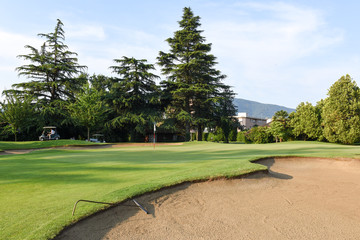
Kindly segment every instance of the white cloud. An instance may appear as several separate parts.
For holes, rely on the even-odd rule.
[[[78,39],[82,40],[93,41],[102,41],[106,39],[106,36],[105,31],[103,27],[95,24],[76,24],[78,25],[68,24],[70,25],[66,27],[66,38]]]
[[[36,47],[40,47],[42,43],[41,39],[20,34],[13,33],[4,31],[0,29],[0,69],[1,73],[0,86],[0,93],[6,89],[10,89],[12,84],[18,83],[23,81],[17,77],[17,72],[15,72],[15,68],[20,66],[24,63],[22,60],[17,58],[17,56],[23,54],[27,54],[28,50],[23,47],[26,45],[30,45]]]
[[[209,37],[221,52],[230,56],[235,56],[234,51],[238,53],[237,60],[240,63],[253,66],[266,64],[282,64],[300,58],[307,56],[317,51],[342,41],[343,37],[340,31],[327,30],[322,17],[317,11],[299,9],[292,6],[280,3],[267,5],[263,4],[250,4],[260,8],[269,11],[277,16],[277,18],[270,17],[265,19],[245,21],[241,19],[230,22],[222,22],[208,23],[206,32]]]
[[[295,66],[306,59],[311,60],[313,56],[321,53],[341,43],[344,39],[344,33],[338,29],[329,29],[322,12],[312,9],[300,7],[284,3],[245,3],[236,6],[249,14],[234,19],[220,22],[204,22],[203,28],[208,41],[213,43],[213,49],[214,55],[219,57],[220,66],[230,72],[224,72],[229,76],[228,80],[229,84],[235,86],[235,91],[242,97],[254,100],[261,99],[266,99],[272,103],[285,104],[283,99],[277,99],[276,95],[285,96],[286,92],[293,91],[292,96],[301,95],[303,79],[299,78]],[[311,72],[312,66],[305,65]],[[318,86],[311,81],[306,87],[312,84]],[[297,103],[291,102],[292,107]]]
[[[100,74],[113,75],[109,69],[110,66],[114,65],[113,59],[119,59],[125,56],[130,57],[134,57],[138,59],[146,59],[151,64],[155,64],[158,51],[161,50],[163,45],[165,45],[164,39],[159,39],[162,37],[147,32],[135,29],[120,28],[115,26],[106,26],[106,33],[109,37],[101,41],[94,42],[84,39],[80,41],[73,41],[69,36],[68,40],[72,42],[69,43],[70,50],[78,53],[79,64],[88,65],[88,71],[91,75],[92,73]],[[158,72],[154,74],[160,74]]]
[[[1,57],[13,59],[14,57],[15,59],[17,55],[23,54],[27,51],[24,48],[25,45],[30,45],[35,47],[40,46],[42,42],[41,39],[19,34],[2,31],[0,28],[0,47]]]

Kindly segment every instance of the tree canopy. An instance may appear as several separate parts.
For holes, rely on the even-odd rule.
[[[351,79],[350,75],[343,76],[331,86],[328,93],[328,98],[325,99],[323,110],[324,135],[329,142],[339,142],[347,144],[351,144],[359,140],[360,132],[360,95],[359,88],[356,83],[356,82]]]
[[[229,140],[242,139],[246,142],[250,141],[260,143],[293,139],[315,140],[351,144],[360,140],[360,89],[349,75],[343,76],[330,87],[327,98],[318,102],[316,107],[309,103],[300,103],[294,112],[289,115],[285,110],[276,112],[270,124],[262,127],[251,129],[236,136],[240,125],[234,118],[236,109],[233,103],[234,95],[232,88],[223,82],[226,76],[217,69],[216,57],[211,52],[212,44],[206,42],[200,22],[200,17],[195,15],[191,9],[185,7],[179,25],[179,29],[166,41],[170,47],[168,52],[159,51],[157,62],[165,80],[154,74],[155,66],[146,60],[123,56],[119,59],[114,59],[114,65],[109,67],[116,76],[95,75],[90,76],[83,72],[88,67],[78,64],[77,53],[70,51],[65,42],[65,33],[62,22],[58,19],[53,33],[41,33],[37,35],[45,40],[40,47],[24,46],[30,53],[17,56],[26,63],[16,68],[19,75],[25,77],[30,81],[14,84],[12,89],[4,91],[5,100],[0,103],[0,129],[2,133],[1,139],[9,139],[8,135],[13,135],[17,141],[19,133],[29,132],[30,127],[34,130],[48,124],[57,126],[64,137],[83,136],[85,131],[89,140],[91,130],[105,133],[107,138],[112,141],[146,141],[153,132],[153,126],[155,122],[161,133],[170,135],[165,139],[190,140],[195,138],[201,142],[203,134],[206,139],[229,142]],[[23,139],[34,139],[37,133],[33,133]]]
[[[67,106],[71,118],[73,119],[74,123],[87,128],[87,139],[90,140],[90,130],[97,127],[106,120],[106,115],[109,110],[108,106],[101,99],[101,92],[100,92],[93,88],[90,88],[89,84],[87,84],[83,87],[83,91],[79,92],[76,96],[76,100],[72,103]]]
[[[30,79],[30,82],[25,82],[12,85],[17,89],[18,93],[30,95],[46,101],[58,100],[59,99],[65,100],[70,98],[74,99],[74,94],[79,90],[84,83],[83,79],[76,78],[86,67],[78,64],[77,54],[68,50],[68,46],[64,44],[65,38],[65,33],[63,29],[63,24],[58,18],[54,32],[46,34],[41,33],[37,35],[46,39],[40,49],[27,45],[24,47],[31,51],[29,54],[17,56],[30,63],[16,68],[20,76],[24,76]]]
[[[168,105],[167,112],[168,117],[176,120],[182,130],[183,129],[187,140],[190,140],[190,128],[196,128],[198,132],[199,140],[201,140],[202,132],[204,128],[211,120],[215,116],[216,109],[219,105],[219,99],[226,97],[221,95],[227,87],[221,82],[226,76],[216,69],[216,57],[210,53],[211,49],[211,43],[205,43],[205,38],[200,34],[204,31],[198,29],[201,25],[199,16],[195,16],[190,8],[184,8],[182,18],[179,22],[180,29],[174,32],[174,36],[166,40],[170,47],[170,51],[167,53],[160,51],[158,58],[158,63],[161,67],[161,72],[168,78],[160,84],[166,93],[164,98]]]
[[[110,88],[109,97],[114,108],[116,116],[111,120],[111,125],[116,126],[126,126],[130,131],[132,140],[135,140],[137,133],[145,134],[152,124],[159,119],[161,115],[160,110],[159,93],[160,93],[159,89],[154,80],[158,78],[158,76],[150,72],[150,71],[155,69],[153,64],[148,64],[146,59],[139,60],[134,58],[129,58],[124,56],[122,59],[116,59],[113,61],[119,65],[109,67],[119,76],[113,79],[113,83]]]
[[[17,141],[17,137],[19,132],[25,132],[31,127],[35,124],[36,116],[36,110],[35,106],[32,102],[33,99],[29,96],[24,97],[24,98],[18,95],[14,94],[9,94],[5,93],[5,98],[3,102],[0,102],[0,124],[4,125],[2,132],[5,134],[10,134],[14,135],[14,140]]]
[[[292,128],[292,131],[295,137],[302,136],[306,139],[318,139],[322,135],[321,118],[321,113],[317,107],[308,102],[304,103],[302,102],[297,106],[296,111],[291,117],[290,124]]]

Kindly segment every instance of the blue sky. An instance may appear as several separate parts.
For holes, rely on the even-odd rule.
[[[329,0],[267,1],[219,0],[186,0],[168,1],[162,0],[104,1],[10,1],[0,0],[0,91],[11,88],[12,84],[29,80],[22,77],[18,78],[15,68],[27,63],[15,56],[29,53],[23,46],[28,45],[39,47],[43,41],[37,34],[52,32],[56,24],[56,19],[61,19],[64,24],[66,43],[71,50],[78,53],[79,64],[88,66],[88,73],[112,75],[108,67],[113,65],[112,60],[123,56],[147,59],[149,63],[155,63],[159,51],[169,51],[165,40],[178,30],[178,22],[181,18],[183,7],[191,7],[195,15],[200,15],[203,33],[208,43],[212,43],[212,52],[217,58],[218,63],[217,68],[228,76],[224,83],[232,86],[238,97],[265,103],[277,104],[295,108],[301,101],[315,103],[325,97],[330,86],[343,75],[350,74],[355,81],[359,81],[360,73],[360,54],[359,19],[360,2],[345,0],[341,1]],[[156,73],[160,74],[159,66]]]

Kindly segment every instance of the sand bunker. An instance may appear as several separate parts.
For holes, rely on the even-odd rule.
[[[24,150],[10,150],[0,151],[0,155],[4,155],[19,154],[23,154],[30,153],[30,152],[34,150],[32,149],[26,149]]]
[[[178,239],[360,239],[360,160],[335,160],[295,158],[262,160],[257,163],[268,165],[270,169],[270,174],[258,173],[242,179],[226,180],[189,184],[185,184],[172,188],[153,193],[137,198],[140,203],[149,210],[150,214],[146,214],[129,202],[97,214],[78,223],[60,234],[56,239],[60,240],[71,239]]]

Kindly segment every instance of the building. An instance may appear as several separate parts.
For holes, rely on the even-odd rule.
[[[265,126],[267,123],[267,119],[264,119],[252,117],[248,116],[247,113],[243,112],[239,113],[238,114],[238,115],[233,117],[235,118],[239,121],[240,125],[241,125],[246,129],[250,129],[255,126]]]

